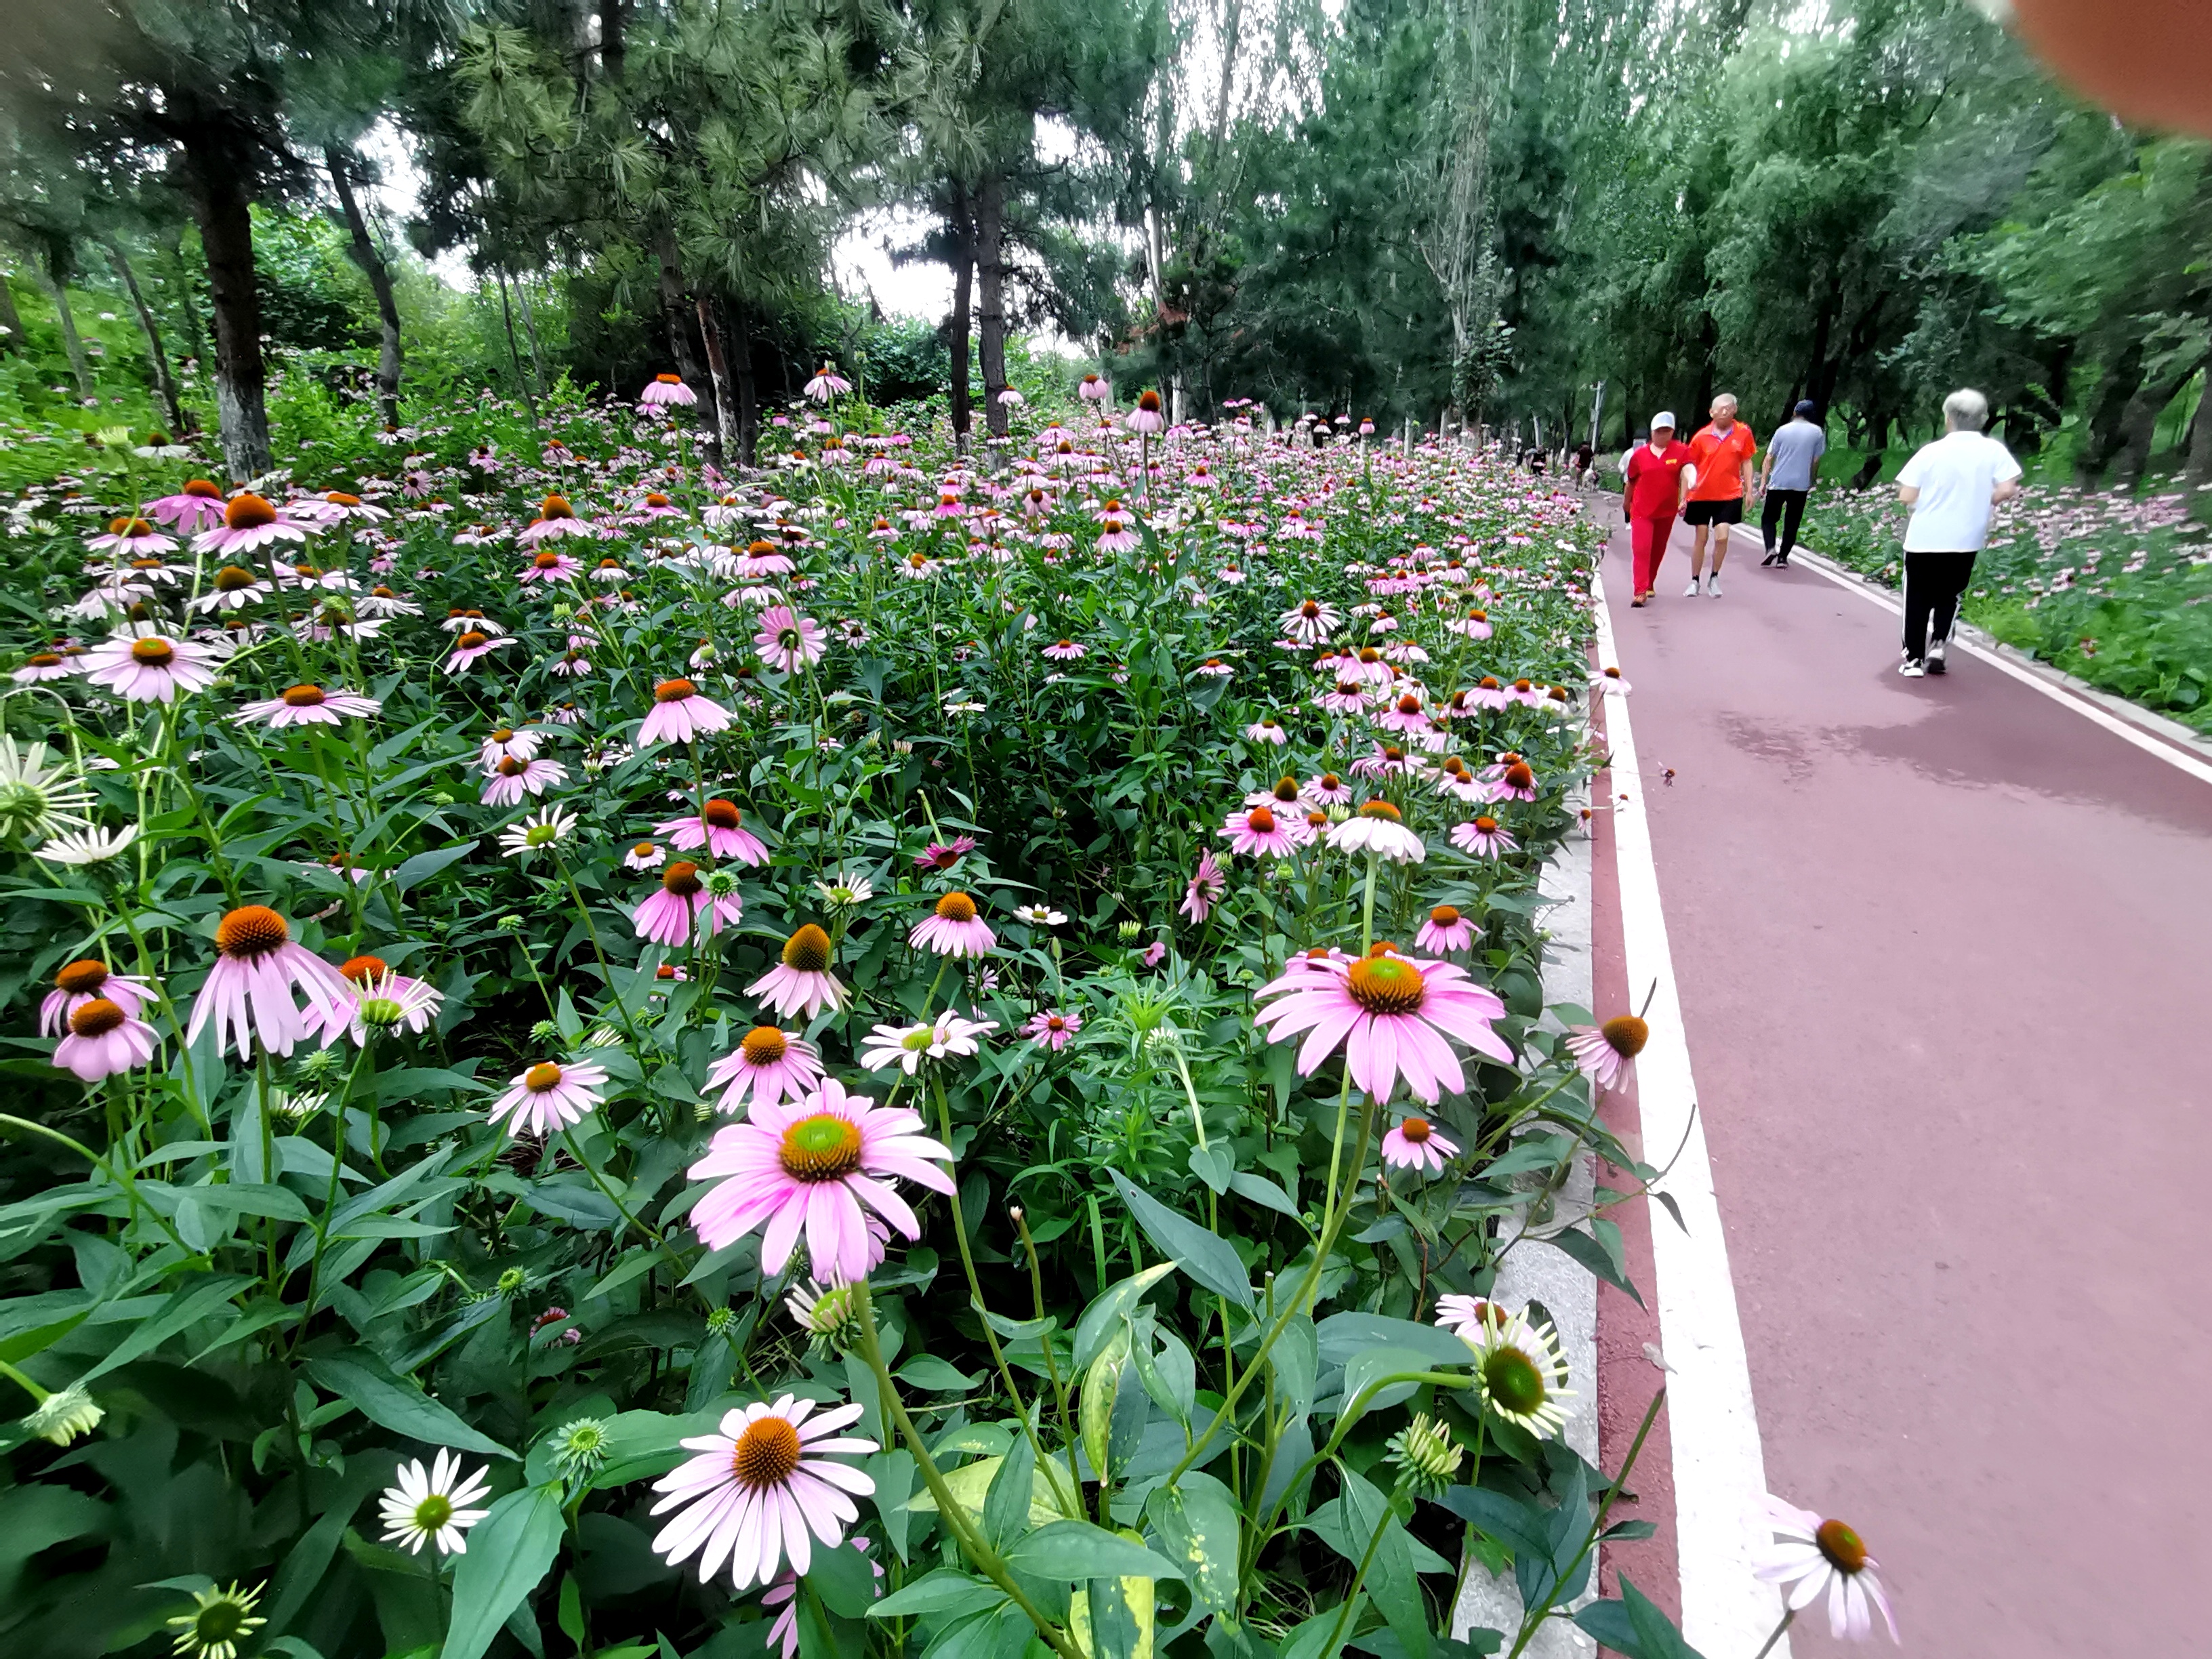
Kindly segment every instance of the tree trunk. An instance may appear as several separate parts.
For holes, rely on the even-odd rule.
[[[618,82],[623,79],[626,65],[626,12],[629,0],[600,0],[599,12],[601,35],[599,52],[601,70],[605,77],[611,82]]]
[[[182,254],[181,234],[173,236],[164,250],[185,327],[185,343],[188,356],[188,366],[198,365],[204,368],[206,358],[206,342],[197,300]]]
[[[2140,386],[2129,399],[2118,423],[2119,447],[2116,460],[2116,485],[2131,491],[2138,485],[2148,464],[2159,416],[2186,380],[2166,378],[2154,386]]]
[[[659,265],[659,286],[672,356],[680,377],[702,403],[713,398],[713,387],[694,351],[690,334],[691,310],[673,230],[664,224],[654,232],[654,246]],[[711,449],[710,460],[718,465],[722,462],[718,433],[702,432],[702,445]]]
[[[2106,368],[2087,409],[2088,434],[2076,460],[2076,484],[2082,489],[2094,489],[2123,443],[2122,422],[2140,382],[2141,343],[2131,341]]]
[[[21,319],[14,301],[7,273],[0,271],[0,328],[7,331],[0,337],[0,351],[18,351],[25,349]]]
[[[987,175],[979,191],[976,207],[979,344],[988,429],[993,437],[1005,437],[1010,430],[1009,411],[998,395],[1006,389],[1003,237],[1004,179],[994,173]]]
[[[349,254],[366,276],[374,296],[380,319],[380,355],[376,377],[380,401],[386,426],[395,428],[398,423],[398,392],[402,372],[403,356],[399,319],[393,284],[387,264],[373,240],[349,177],[353,160],[340,146],[331,145],[325,149],[325,162],[336,190],[343,222],[350,237]]]
[[[535,398],[530,379],[524,371],[514,325],[513,307],[510,300],[507,275],[502,265],[495,267],[500,294],[503,324],[519,391],[526,404],[534,425],[537,413]]]
[[[51,246],[46,250],[42,276],[48,296],[53,307],[80,399],[90,399],[96,394],[88,363],[67,293],[66,277],[62,249]]]
[[[2184,483],[2191,492],[2212,483],[2212,368],[2206,368],[2202,378],[2197,404],[2192,416],[2186,440],[2187,459]]]
[[[102,242],[129,294],[147,343],[149,362],[157,392],[167,412],[172,434],[181,435],[185,428],[184,410],[159,324],[140,286],[134,270],[118,239],[105,237]]]
[[[227,466],[236,481],[250,480],[270,470],[272,458],[265,403],[265,366],[261,347],[261,314],[255,274],[252,221],[245,168],[219,140],[198,146],[189,135],[185,143],[188,192],[204,249],[215,326],[215,385],[221,441]]]
[[[726,362],[720,333],[711,316],[708,300],[703,293],[695,298],[695,307],[712,387],[714,417],[719,442],[725,456],[734,454],[738,449],[735,414],[732,406]]]
[[[975,235],[965,186],[955,186],[951,236],[955,281],[951,328],[951,423],[957,450],[965,454],[970,421],[970,403],[969,355]]]
[[[549,387],[544,370],[544,362],[538,331],[535,326],[534,308],[530,295],[528,284],[519,272],[513,278],[514,295],[523,321],[525,336],[532,349],[532,378],[538,393],[543,396]]]

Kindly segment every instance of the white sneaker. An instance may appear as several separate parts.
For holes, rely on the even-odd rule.
[[[1927,671],[1921,663],[1908,659],[1899,665],[1899,672],[1901,676],[1908,678],[1921,678],[1925,676]]]
[[[1699,579],[1693,577],[1684,590],[1683,597],[1686,598],[1698,597],[1701,592],[1701,584]]]
[[[1716,571],[1709,574],[1706,579],[1706,596],[1716,598],[1722,597],[1722,589],[1718,573]]]

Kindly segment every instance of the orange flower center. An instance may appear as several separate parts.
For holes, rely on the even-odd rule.
[[[664,373],[656,374],[655,379],[658,383],[672,385],[681,384],[680,375]]]
[[[1419,1009],[1425,994],[1425,981],[1419,969],[1400,957],[1369,957],[1354,963],[1348,971],[1347,984],[1352,999],[1366,1012],[1376,1015],[1407,1014]]]
[[[658,492],[649,492],[644,501],[647,507],[655,508],[663,508],[671,506],[671,499],[664,494]]]
[[[1255,834],[1267,835],[1273,833],[1278,829],[1273,811],[1267,807],[1263,805],[1254,808],[1248,815],[1247,828]]]
[[[204,499],[221,500],[221,491],[213,483],[202,479],[195,479],[187,482],[183,488],[182,494]]]
[[[791,935],[781,952],[782,963],[805,974],[825,972],[830,963],[830,946],[828,935],[819,926],[809,923],[802,926]]]
[[[1498,827],[1497,820],[1490,817],[1479,815],[1474,822],[1475,829],[1479,834],[1488,836],[1495,834]]]
[[[1429,1141],[1433,1132],[1428,1120],[1416,1116],[1406,1119],[1399,1127],[1401,1134],[1406,1140],[1418,1145]]]
[[[543,1093],[552,1090],[561,1083],[563,1074],[561,1067],[551,1062],[540,1062],[530,1067],[524,1075],[524,1086],[534,1093]]]
[[[489,636],[477,629],[470,629],[463,632],[455,638],[456,650],[472,650],[484,647],[488,642]]]
[[[100,1036],[124,1024],[126,1017],[124,1009],[115,1002],[101,998],[94,998],[80,1005],[70,1014],[68,1023],[73,1035],[86,1037]]]
[[[388,971],[387,963],[377,956],[364,953],[349,958],[339,966],[338,971],[343,978],[355,984],[364,984],[385,975]]]
[[[1334,791],[1341,788],[1341,783],[1338,775],[1333,773],[1324,773],[1320,779],[1320,786],[1323,790]]]
[[[511,756],[501,758],[496,769],[498,775],[503,777],[514,777],[520,775],[526,770],[526,764]]]
[[[307,684],[299,684],[289,688],[282,694],[282,702],[291,707],[313,707],[321,705],[327,701],[326,694],[318,686]]]
[[[225,565],[216,573],[214,585],[218,592],[235,592],[253,586],[257,579],[252,572],[234,565]]]
[[[633,848],[633,856],[642,858],[649,857],[655,849],[655,843],[647,841],[635,843]]]
[[[731,1456],[732,1474],[744,1485],[756,1489],[780,1486],[799,1469],[802,1447],[797,1430],[785,1418],[770,1413],[749,1425],[738,1439]]]
[[[1395,805],[1386,800],[1373,799],[1364,804],[1360,809],[1360,816],[1387,820],[1395,823],[1401,821],[1401,815]]]
[[[858,1126],[842,1116],[829,1113],[819,1113],[795,1122],[782,1133],[779,1155],[784,1171],[802,1182],[819,1182],[839,1180],[860,1168],[863,1144]]]
[[[1500,689],[1500,682],[1494,677],[1486,675],[1482,677],[1478,683],[1480,689],[1494,691]]]
[[[177,653],[173,644],[165,639],[156,637],[137,640],[131,647],[131,656],[138,663],[149,667],[166,667],[174,661]]]
[[[1634,1058],[1648,1042],[1649,1027],[1645,1020],[1633,1015],[1622,1015],[1606,1021],[1600,1029],[1608,1045],[1625,1058]]]
[[[1379,651],[1373,647],[1363,647],[1358,654],[1358,660],[1364,665],[1374,665],[1381,660]]]
[[[701,816],[708,825],[720,829],[736,829],[741,825],[741,812],[734,804],[726,799],[711,799],[705,805]]]
[[[1815,1532],[1815,1542],[1826,1559],[1839,1571],[1848,1575],[1855,1575],[1864,1569],[1868,1563],[1868,1553],[1863,1541],[1852,1528],[1843,1522],[1831,1519],[1822,1522]]]
[[[957,923],[974,922],[977,916],[977,908],[972,898],[963,892],[953,891],[942,896],[934,908],[937,917]]]
[[[276,522],[277,515],[275,507],[263,497],[249,492],[239,495],[228,503],[224,515],[226,528],[235,530],[265,526]]]
[[[753,1066],[766,1066],[782,1060],[790,1046],[785,1033],[775,1026],[763,1025],[754,1028],[746,1034],[740,1045],[746,1061]]]
[[[1309,599],[1304,603],[1300,608],[1302,615],[1308,619],[1317,619],[1321,607],[1317,602]]]
[[[1397,710],[1401,715],[1411,716],[1420,714],[1421,706],[1419,697],[1408,694],[1401,697],[1397,704]]]
[[[665,890],[681,897],[689,898],[702,890],[703,884],[699,876],[696,864],[689,860],[678,860],[667,866],[662,878]]]
[[[219,924],[215,939],[219,951],[235,958],[252,959],[285,945],[289,941],[289,925],[276,910],[262,905],[248,905],[228,911]]]
[[[548,520],[574,517],[573,509],[566,498],[557,494],[552,494],[544,498],[540,508],[541,518]]]
[[[1449,928],[1457,925],[1462,919],[1460,911],[1455,907],[1449,905],[1439,905],[1432,908],[1431,918],[1431,924],[1441,928]]]
[[[39,667],[49,667],[58,665],[64,660],[59,653],[52,652],[37,652],[30,654],[26,659],[28,665]]]
[[[97,991],[104,985],[110,975],[110,970],[105,963],[97,959],[81,959],[64,965],[55,975],[54,983],[58,989],[72,995],[88,994]]]
[[[550,550],[539,550],[533,556],[532,563],[534,568],[539,570],[550,570],[558,568],[562,556]]]
[[[1286,776],[1279,779],[1273,792],[1273,797],[1277,801],[1286,805],[1296,802],[1299,797],[1299,785],[1297,778]]]
[[[346,507],[358,507],[362,504],[360,497],[349,493],[333,490],[326,493],[325,499],[330,503]]]
[[[151,526],[144,519],[118,517],[110,521],[109,531],[112,535],[128,538],[142,537],[153,533]],[[152,561],[152,566],[159,568],[159,561]]]
[[[656,702],[664,703],[685,700],[696,695],[696,689],[693,683],[685,678],[673,678],[655,684],[653,694]]]
[[[1504,782],[1517,789],[1526,789],[1533,787],[1534,781],[1534,772],[1525,762],[1516,761],[1508,767],[1504,774]]]

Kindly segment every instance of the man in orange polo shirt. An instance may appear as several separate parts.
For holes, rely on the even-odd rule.
[[[1733,394],[1721,393],[1710,405],[1711,422],[1692,439],[1688,446],[1696,478],[1687,486],[1681,520],[1694,530],[1692,575],[1684,597],[1697,597],[1704,575],[1704,593],[1710,597],[1721,597],[1720,574],[1729,545],[1729,526],[1742,522],[1744,500],[1750,488],[1758,447],[1749,427],[1736,420],[1737,400]],[[1713,543],[1711,575],[1704,574],[1708,532]]]

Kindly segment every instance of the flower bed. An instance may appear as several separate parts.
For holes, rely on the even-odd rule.
[[[1963,606],[1967,621],[2091,684],[2212,734],[2212,558],[2203,524],[2189,516],[2187,496],[2176,494],[2145,497],[2031,484],[2000,512]],[[1888,493],[1822,491],[1813,499],[1804,534],[1813,549],[1894,587],[1902,578],[1901,548],[1906,510]]]
[[[974,467],[818,385],[775,473],[744,483],[704,477],[665,383],[638,410],[567,408],[538,430],[491,402],[444,425],[303,453],[323,489],[222,493],[165,462],[19,503],[6,588],[21,615],[65,606],[59,635],[20,653],[0,761],[12,1048],[0,1372],[35,1407],[6,1431],[0,1531],[38,1571],[16,1581],[0,1627],[41,1650],[420,1654],[1023,1654],[1433,1652],[1466,1572],[1511,1566],[1527,1615],[1473,1648],[1516,1653],[1589,1589],[1599,1540],[1650,1530],[1614,1513],[1622,1488],[1558,1440],[1567,1377],[1545,1310],[1485,1300],[1506,1251],[1549,1249],[1624,1284],[1618,1231],[1555,1196],[1589,1152],[1649,1181],[1594,1112],[1643,1040],[1637,1019],[1545,1008],[1537,877],[1580,820],[1591,533],[1576,508],[1462,453],[1271,441],[1241,421],[1211,434],[1071,418]],[[1573,1617],[1625,1653],[1686,1651],[1632,1588]]]

